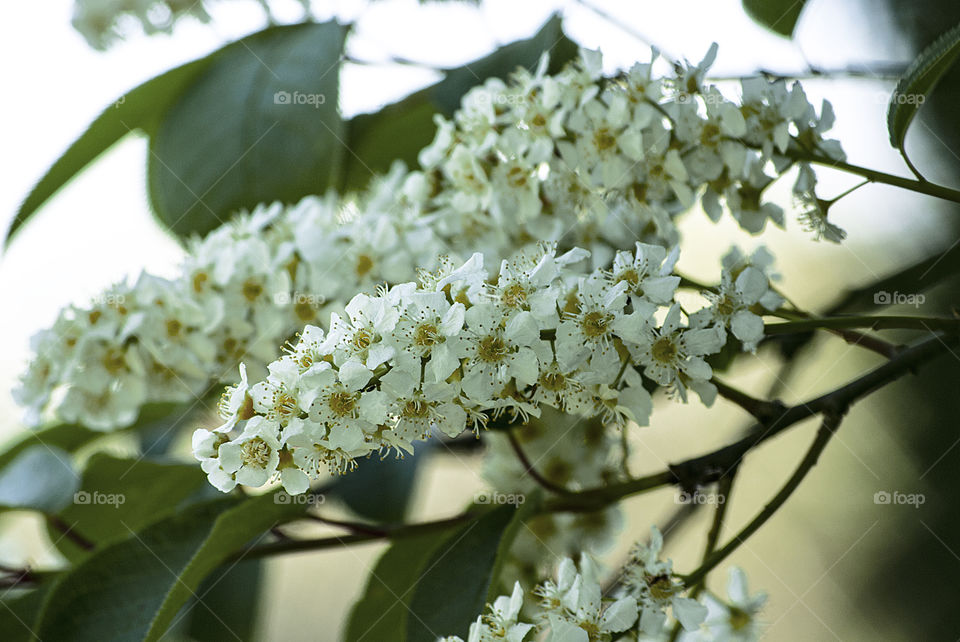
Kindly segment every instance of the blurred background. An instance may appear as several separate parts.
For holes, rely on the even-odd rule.
[[[814,471],[782,510],[729,561],[746,569],[753,588],[768,591],[765,640],[957,640],[960,635],[960,519],[954,489],[960,487],[960,402],[956,362],[948,357],[856,406]],[[829,97],[838,116],[832,136],[841,140],[851,162],[908,176],[886,133],[886,104],[897,75],[922,47],[960,20],[960,5],[942,0],[816,0],[808,1],[792,40],[773,34],[749,19],[738,0],[613,2],[483,1],[478,5],[384,0],[376,3],[314,0],[313,15],[359,21],[348,52],[355,59],[376,62],[398,57],[440,67],[464,64],[509,41],[529,36],[555,11],[562,11],[566,34],[585,47],[602,49],[609,70],[649,58],[651,43],[674,57],[700,61],[712,41],[721,45],[712,75],[725,80],[763,71],[802,78],[811,103]],[[10,3],[0,26],[0,45],[11,90],[5,106],[0,214],[6,226],[32,185],[104,107],[138,83],[264,26],[264,13],[255,1],[210,2],[211,24],[185,19],[171,35],[133,35],[104,53],[93,51],[70,24],[72,0]],[[45,206],[0,258],[0,436],[11,437],[23,428],[9,392],[29,357],[28,336],[52,323],[59,309],[70,302],[85,303],[108,284],[143,271],[173,275],[183,251],[151,218],[145,196],[145,139],[129,137],[112,149]],[[959,296],[960,211],[934,199],[872,184],[843,199],[830,215],[850,235],[842,245],[814,243],[795,221],[752,239],[727,220],[716,226],[696,214],[686,217],[683,268],[691,275],[715,281],[717,260],[733,242],[750,249],[762,241],[777,255],[782,289],[804,309],[823,313],[836,307],[846,293],[920,263],[898,282],[900,293],[926,292],[925,313],[949,313]],[[383,544],[278,558],[267,565],[267,584],[259,613],[260,639],[334,640]],[[880,357],[826,336],[806,346],[770,346],[743,360],[727,378],[762,396],[777,380],[778,394],[789,403],[826,391],[880,363]],[[696,403],[685,408],[662,398],[649,428],[632,432],[635,475],[724,444],[747,425],[743,413],[720,402],[707,416]],[[956,117],[960,75],[951,71],[924,107],[907,143],[914,161],[931,181],[960,186],[960,129]],[[748,457],[737,479],[728,515],[725,538],[750,519],[789,476],[816,427],[801,424]],[[340,106],[346,115],[373,110],[439,78],[430,71],[404,65],[345,65]],[[413,516],[424,519],[452,514],[483,484],[478,455],[434,456],[422,476]],[[662,525],[676,508],[675,491],[667,490],[627,501],[625,532],[606,560],[614,564],[653,522]],[[0,562],[53,563],[36,523],[6,516],[0,518]],[[680,571],[695,567],[709,523],[709,511],[703,511],[670,538],[669,553]],[[822,169],[820,195],[827,198],[855,184],[855,178]],[[921,507],[875,504],[877,491],[925,494]],[[299,20],[303,9],[295,1],[270,3],[281,22]],[[869,291],[841,311],[879,312]],[[782,350],[800,350],[795,368],[781,371]],[[727,564],[712,574],[710,588],[723,593]],[[770,196],[790,210],[789,180]]]

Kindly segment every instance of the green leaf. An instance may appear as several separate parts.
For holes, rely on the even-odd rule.
[[[135,88],[119,98],[99,115],[84,132],[51,167],[31,191],[19,209],[7,233],[5,243],[9,244],[14,235],[33,214],[79,172],[118,141],[133,131],[149,131],[163,112],[178,96],[183,90],[209,63],[211,59],[204,58],[173,69],[150,80]]]
[[[163,463],[142,459],[117,458],[107,454],[95,454],[88,462],[73,503],[59,513],[60,520],[88,541],[100,546],[129,536],[131,530],[136,531],[171,514],[199,490],[207,488],[205,476],[197,465]],[[72,562],[90,554],[68,538],[55,538],[58,549]]]
[[[792,37],[795,27],[806,4],[806,0],[743,0],[742,4],[745,11],[751,19],[765,27],[785,37]]]
[[[274,201],[294,202],[307,195],[321,193],[339,176],[345,128],[338,111],[339,69],[346,27],[333,22],[272,27],[223,48],[166,112],[151,139],[148,169],[149,198],[160,220],[177,235],[208,232],[228,219],[236,210]]]
[[[35,445],[45,445],[72,453],[108,433],[92,430],[77,424],[57,424],[48,427],[24,432],[5,448],[0,451],[0,470],[7,465],[24,450]],[[152,431],[162,426],[167,430],[181,423],[195,408],[195,402],[188,403],[150,403],[143,406],[135,422],[122,430],[137,431]]]
[[[192,505],[113,544],[92,553],[56,582],[44,603],[40,617],[39,638],[55,640],[155,640],[161,637],[187,602],[194,597],[203,597],[199,587],[207,576],[245,546],[277,523],[297,517],[305,508],[296,504],[275,502],[272,494],[243,499],[229,497]]]
[[[225,498],[193,506],[174,516],[161,521],[128,538],[93,553],[56,582],[45,599],[40,615],[38,635],[43,640],[143,640],[152,619],[180,574],[207,539],[218,516],[238,504],[236,498]]]
[[[102,437],[105,433],[91,430],[77,424],[58,424],[46,428],[27,432],[17,437],[17,440],[0,452],[0,469],[7,466],[24,451],[33,446],[48,446],[52,448],[72,452],[98,438]]]
[[[275,525],[301,517],[305,510],[304,505],[286,501],[277,501],[278,494],[269,493],[261,496],[249,498],[239,505],[224,512],[217,519],[208,536],[171,587],[149,627],[145,640],[157,640],[162,637],[183,605],[195,596],[202,599],[203,595],[195,593],[206,577],[229,558],[233,553],[254,542]]]
[[[350,154],[346,155],[341,192],[363,187],[374,174],[385,173],[394,161],[401,160],[411,167],[416,165],[418,152],[432,141],[435,133],[433,118],[437,112],[449,118],[459,106],[462,96],[471,88],[491,77],[505,78],[519,67],[534,70],[543,52],[550,52],[550,73],[557,72],[577,55],[578,46],[563,33],[561,17],[554,15],[531,38],[511,43],[482,58],[458,68],[444,70],[445,78],[436,84],[414,93],[399,102],[386,106],[376,113],[357,115],[348,122]]]
[[[960,24],[942,35],[933,43],[923,50],[905,71],[891,97],[888,110],[888,128],[891,145],[900,151],[908,163],[904,145],[909,126],[927,97],[960,54]]]
[[[37,616],[40,610],[45,594],[49,589],[49,585],[43,585],[26,593],[7,599],[3,599],[0,608],[0,640],[7,642],[31,642],[36,639],[33,632],[35,627]]]
[[[432,554],[443,542],[449,531],[439,531],[396,540],[383,554],[370,574],[363,595],[351,611],[344,640],[348,642],[387,640],[395,638],[398,632],[405,630],[409,604],[414,587]]]
[[[369,459],[361,463],[357,470],[350,474],[339,477],[323,491],[325,496],[334,496],[344,501],[351,510],[359,516],[381,523],[400,523],[404,520],[416,482],[418,472],[428,455],[428,447],[419,447],[416,456],[401,458]]]
[[[30,509],[45,512],[54,512],[71,503],[78,485],[78,477],[73,467],[70,456],[66,451],[45,445],[32,445],[24,450],[8,465],[0,473],[0,506],[10,509]]]
[[[241,640],[253,640],[256,630],[260,592],[263,576],[263,560],[245,560],[232,566],[218,568],[202,584],[196,594],[202,595],[202,603],[194,601],[184,619],[188,619],[186,630],[190,639],[199,642],[217,642],[234,639],[234,635]]]
[[[509,505],[500,506],[448,536],[444,543],[433,552],[415,586],[409,604],[409,614],[406,619],[407,642],[434,642],[440,635],[459,635],[465,639],[471,623],[485,611],[486,604],[493,598],[501,565],[522,521],[533,509],[535,501],[524,504],[520,510]]]

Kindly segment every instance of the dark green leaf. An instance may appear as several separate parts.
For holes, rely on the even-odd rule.
[[[397,540],[385,551],[370,574],[362,597],[353,607],[348,622],[344,642],[369,642],[394,639],[398,632],[405,630],[409,604],[413,594],[413,590],[433,552],[442,544],[449,531],[440,531]]]
[[[204,474],[197,465],[160,463],[143,459],[118,458],[105,454],[96,454],[89,461],[82,475],[82,480],[73,504],[59,512],[60,521],[68,525],[85,539],[99,546],[130,536],[130,530],[136,531],[171,514],[200,489],[207,487]],[[59,549],[68,559],[75,561],[88,554],[68,538],[55,538]]]
[[[0,606],[0,640],[7,642],[31,642],[35,639],[34,632],[37,616],[40,610],[45,593],[49,589],[49,585],[44,585],[38,588],[12,598],[2,600],[2,606]]]
[[[236,498],[224,498],[212,502],[195,505],[174,516],[161,521],[128,538],[93,553],[55,583],[45,601],[40,615],[39,636],[43,640],[136,641],[144,639],[152,620],[180,574],[207,539],[218,516],[238,503]]]
[[[344,126],[338,111],[338,80],[345,28],[334,22],[268,28],[222,49],[164,115],[151,140],[148,167],[149,194],[152,205],[163,224],[180,236],[211,231],[237,210],[276,200],[294,202],[306,195],[321,193],[338,178],[343,153]]]
[[[122,138],[133,131],[149,131],[163,112],[177,97],[184,88],[211,61],[208,57],[173,69],[152,79],[130,91],[104,110],[101,114],[52,166],[25,199],[7,233],[5,243],[9,243],[16,231],[31,217],[33,213],[85,167]]]
[[[0,469],[6,467],[21,453],[32,446],[39,446],[46,445],[52,448],[72,452],[98,438],[102,437],[104,433],[91,430],[77,424],[59,424],[25,433],[0,453]]]
[[[186,628],[189,638],[198,642],[217,642],[234,639],[234,635],[241,640],[253,640],[256,629],[259,601],[263,572],[263,560],[245,560],[231,567],[222,567],[210,575],[201,585],[197,592],[202,598],[202,604],[195,600],[186,616],[188,622]]]
[[[200,586],[206,577],[249,543],[261,536],[278,522],[292,519],[303,512],[303,505],[275,502],[272,494],[242,499],[229,497],[191,505],[129,537],[94,552],[56,582],[44,604],[40,619],[40,638],[54,640],[155,640],[161,637],[187,602],[194,597],[202,597]]]
[[[452,534],[433,552],[413,590],[413,595],[409,603],[409,614],[406,620],[407,642],[433,642],[441,635],[459,635],[465,639],[471,622],[484,612],[499,573],[499,568],[522,520],[533,504],[528,502],[523,510],[506,505],[494,509],[475,522],[471,522]]]
[[[909,126],[927,97],[942,77],[954,63],[960,53],[960,24],[939,37],[939,38],[920,53],[907,69],[897,85],[891,97],[888,110],[888,129],[892,146],[899,150],[905,157],[904,144]]]
[[[471,88],[491,77],[505,78],[519,67],[534,70],[543,52],[550,53],[550,72],[558,71],[577,55],[577,45],[563,34],[561,17],[554,15],[530,38],[509,44],[480,59],[458,68],[445,70],[445,78],[438,83],[415,93],[374,113],[358,115],[349,121],[349,145],[351,153],[345,157],[345,169],[341,186],[343,191],[363,187],[375,173],[385,173],[395,160],[402,160],[409,166],[416,166],[418,152],[432,141],[435,133],[434,114],[438,112],[448,117],[459,107],[462,96]]]
[[[806,4],[806,0],[743,0],[742,4],[745,11],[753,20],[765,27],[785,37],[792,37],[795,27]]]
[[[204,597],[196,593],[201,583],[233,554],[249,544],[254,543],[275,525],[302,516],[305,506],[292,502],[277,501],[277,494],[269,493],[264,495],[247,499],[239,505],[224,512],[218,517],[206,539],[172,585],[149,627],[145,640],[157,640],[162,637],[181,608],[193,597]]]
[[[69,454],[61,449],[44,445],[32,445],[24,450],[0,472],[0,506],[13,509],[30,509],[45,512],[54,512],[69,504],[73,499],[79,481]]]
[[[76,424],[58,424],[48,427],[26,432],[0,452],[0,470],[7,465],[24,450],[34,445],[45,445],[72,453],[104,435],[103,431],[95,431]],[[161,426],[172,432],[171,426],[179,426],[195,407],[195,403],[152,403],[143,405],[136,421],[124,430],[137,431],[151,431]]]

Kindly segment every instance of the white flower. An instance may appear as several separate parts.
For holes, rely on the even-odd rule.
[[[479,403],[491,400],[512,378],[521,387],[535,383],[539,372],[539,360],[532,347],[539,339],[539,328],[532,314],[525,311],[516,313],[507,318],[499,306],[492,303],[481,303],[471,307],[466,313],[466,326],[462,334],[460,354],[465,360],[464,364],[465,374],[462,384],[464,392]]]
[[[584,381],[592,384],[596,380],[611,380],[620,367],[620,359],[613,340],[616,331],[635,324],[627,323],[624,312],[628,282],[622,281],[614,285],[600,275],[581,279],[577,290],[576,311],[567,312],[557,329],[556,344],[556,356],[561,369],[568,371],[581,367],[589,360],[589,370],[584,375]],[[653,306],[643,307],[639,315],[644,311],[652,312]]]
[[[644,374],[662,386],[674,388],[684,399],[686,381],[691,380],[703,382],[712,378],[712,370],[702,357],[718,352],[723,344],[723,337],[715,328],[703,329],[684,329],[681,325],[681,310],[679,304],[674,304],[670,309],[661,327],[654,329],[649,329],[641,342],[627,344],[631,353],[644,368]]]
[[[695,631],[705,619],[708,609],[693,599],[682,597],[684,587],[673,575],[671,560],[664,561],[660,559],[663,543],[662,535],[656,527],[652,525],[650,540],[646,545],[639,545],[634,548],[631,563],[624,569],[624,583],[628,594],[636,597],[641,609],[640,629],[650,635],[656,635],[663,630],[666,619],[666,609],[670,608],[675,619],[688,631]]]
[[[782,299],[771,290],[768,278],[760,268],[748,266],[736,273],[728,271],[723,272],[720,285],[716,293],[707,292],[703,295],[710,301],[711,305],[691,316],[692,324],[700,326],[714,325],[721,329],[730,329],[736,338],[742,342],[744,350],[754,352],[758,343],[764,336],[764,325],[760,313],[765,309],[772,311],[782,303]],[[767,309],[766,305],[774,306]]]
[[[257,415],[247,422],[241,435],[235,439],[220,445],[218,453],[220,467],[227,473],[233,475],[237,483],[257,487],[264,485],[275,474],[279,459],[279,426],[275,423]]]
[[[754,642],[761,637],[761,625],[757,617],[766,603],[767,597],[763,592],[749,595],[746,576],[740,568],[731,566],[727,588],[728,600],[722,600],[710,593],[706,593],[703,599],[708,612],[704,625],[706,629],[700,637],[718,642]]]
[[[463,304],[458,302],[451,305],[442,292],[414,292],[407,297],[405,308],[388,339],[397,350],[395,368],[406,370],[409,376],[420,378],[421,359],[429,358],[428,371],[428,380],[438,383],[447,379],[460,364],[457,353],[459,342],[455,339],[463,327],[466,310]]]
[[[345,308],[349,319],[344,319],[335,313],[331,317],[330,329],[321,350],[333,352],[337,363],[341,363],[351,359],[357,359],[371,371],[394,356],[394,348],[383,340],[394,329],[401,312],[385,298],[357,294]]]
[[[660,246],[636,242],[635,252],[618,252],[615,256],[610,276],[614,282],[627,282],[628,292],[635,301],[657,304],[666,304],[671,303],[681,278],[671,274],[679,253],[675,250],[668,255],[666,249]]]
[[[534,627],[534,624],[518,622],[524,594],[522,587],[516,582],[511,596],[499,596],[489,608],[489,613],[484,617],[479,617],[471,626],[467,642],[497,642],[502,640],[508,642],[521,642]]]
[[[802,163],[799,168],[798,177],[793,189],[796,203],[801,210],[799,218],[805,229],[814,234],[814,239],[818,241],[825,239],[834,243],[841,243],[847,236],[845,231],[827,219],[830,203],[818,198],[815,190],[817,182],[815,173],[808,163]]]
[[[218,413],[226,422],[216,429],[220,432],[228,432],[232,430],[239,419],[246,419],[250,417],[252,408],[248,408],[248,404],[252,405],[253,400],[249,395],[249,384],[245,364],[239,364],[240,382],[234,386],[226,388],[218,405]]]

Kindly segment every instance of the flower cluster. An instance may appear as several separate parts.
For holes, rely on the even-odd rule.
[[[583,51],[580,61],[557,74],[517,72],[508,83],[494,79],[468,93],[452,121],[440,120],[436,140],[420,154],[423,170],[409,172],[399,166],[358,195],[310,197],[291,207],[261,207],[192,243],[180,275],[171,281],[148,277],[106,292],[91,306],[66,308],[52,328],[41,332],[32,342],[36,355],[15,395],[34,425],[44,414],[106,430],[130,425],[144,403],[188,400],[217,382],[231,382],[241,359],[257,380],[282,343],[307,323],[316,323],[356,293],[415,279],[417,269],[433,269],[442,253],[460,261],[478,251],[493,265],[539,239],[556,242],[562,251],[575,246],[590,248],[592,267],[606,266],[628,289],[605,301],[593,290],[603,279],[584,284],[578,322],[558,329],[556,370],[550,379],[587,364],[602,381],[618,366],[618,356],[590,324],[606,314],[603,307],[627,295],[638,300],[637,314],[668,299],[676,280],[659,257],[678,237],[672,220],[700,197],[707,214],[716,219],[724,203],[747,230],[760,231],[766,218],[782,221],[782,212],[760,199],[771,167],[786,171],[789,150],[804,149],[839,158],[839,147],[821,137],[833,117],[826,103],[819,120],[797,84],[745,82],[741,104],[729,101],[701,81],[712,57],[695,67],[688,65],[669,77],[655,77],[648,62],[610,79],[601,76],[599,54]],[[685,394],[687,386],[708,395],[699,345],[686,346],[698,333],[684,339],[677,308],[660,328],[646,328],[646,340],[632,343],[652,380]],[[709,317],[690,319],[693,329],[713,327],[732,332],[750,350],[760,337],[759,311],[775,307],[763,280],[748,270],[725,281]],[[568,388],[557,392],[537,385],[535,402],[551,396],[572,407],[589,402]],[[688,350],[680,370],[658,367],[663,351]],[[812,172],[802,165],[797,200],[814,198]],[[614,258],[635,239],[651,241],[643,255]],[[520,274],[499,295],[508,298],[525,287]],[[511,368],[522,368],[531,361],[518,356]],[[817,223],[832,237],[824,217]],[[642,293],[632,282],[643,279]]]
[[[838,142],[822,138],[834,121],[831,106],[825,101],[818,117],[799,84],[753,79],[743,81],[741,101],[729,100],[714,86],[704,85],[703,79],[715,55],[715,46],[698,66],[687,65],[662,78],[653,74],[656,58],[610,78],[602,76],[600,54],[584,50],[579,61],[556,75],[546,75],[546,58],[535,72],[517,71],[508,84],[494,78],[467,93],[460,109],[449,121],[437,116],[438,136],[419,156],[425,179],[432,187],[439,224],[474,239],[478,249],[503,242],[503,237],[548,239],[573,238],[569,243],[593,250],[597,266],[606,263],[624,235],[669,247],[678,241],[675,216],[690,209],[698,197],[710,219],[718,220],[726,208],[749,233],[761,232],[768,219],[783,227],[785,214],[776,204],[761,202],[764,190],[803,155],[843,159]],[[809,198],[814,186],[804,177],[797,185],[798,198]]]
[[[183,18],[190,16],[202,22],[210,22],[210,17],[207,12],[204,0],[75,0],[72,23],[74,27],[87,41],[90,46],[98,50],[106,50],[116,41],[122,39],[126,35],[125,22],[138,21],[144,34],[170,33],[177,22]],[[267,0],[257,0],[269,17],[270,8]],[[300,0],[305,12],[309,11],[309,0]]]
[[[513,642],[521,642],[525,639],[541,639],[545,642],[585,642],[591,640],[610,640],[611,636],[630,630],[638,619],[637,601],[631,596],[624,596],[616,600],[603,599],[597,568],[585,555],[579,570],[571,559],[565,557],[558,566],[556,580],[547,580],[536,587],[533,594],[539,598],[535,622],[520,622],[524,593],[519,582],[515,584],[512,595],[498,597],[486,615],[479,616],[469,629],[468,642],[491,642],[504,639]],[[464,642],[457,635],[441,638],[441,642]]]
[[[674,576],[671,560],[660,560],[664,540],[657,527],[651,527],[651,535],[648,543],[635,545],[630,561],[624,569],[622,580],[625,592],[636,598],[640,611],[640,630],[647,634],[654,635],[664,630],[667,619],[667,609],[671,609],[674,618],[688,631],[695,630],[704,620],[707,614],[707,608],[691,598],[683,597],[685,589],[682,583]]]
[[[525,605],[523,587],[517,581],[510,596],[501,596],[469,627],[468,642],[479,642],[539,640],[546,642],[589,642],[600,640],[670,639],[674,620],[683,627],[679,639],[687,641],[750,642],[759,638],[759,625],[756,618],[765,601],[763,593],[751,597],[747,592],[745,575],[738,569],[732,569],[729,603],[708,593],[704,595],[704,604],[682,595],[687,590],[673,573],[671,560],[660,560],[662,537],[654,526],[649,544],[636,547],[634,556],[620,572],[626,583],[612,598],[605,597],[600,582],[598,569],[587,554],[582,556],[579,570],[570,558],[561,559],[556,572],[556,578],[539,583],[531,593],[538,599]],[[459,636],[447,636],[440,642],[464,642]],[[673,621],[668,619],[668,611],[673,615]]]
[[[412,442],[426,438],[434,428],[453,438],[469,426],[478,431],[490,417],[530,418],[548,406],[578,418],[597,418],[605,424],[647,423],[653,404],[646,386],[659,385],[683,400],[689,387],[710,402],[715,395],[711,368],[703,358],[722,349],[727,333],[708,311],[695,327],[685,322],[681,306],[672,299],[680,278],[670,274],[677,254],[638,242],[634,251],[617,253],[612,268],[585,273],[575,268],[588,254],[576,248],[558,256],[555,246],[545,244],[502,262],[498,275],[490,277],[479,252],[459,267],[446,261],[437,272],[421,274],[420,283],[406,283],[353,297],[342,316],[333,312],[328,332],[308,325],[284,356],[268,365],[269,377],[251,386],[245,379],[226,393],[220,411],[226,422],[215,431],[197,430],[194,439],[194,451],[215,486],[226,492],[238,483],[259,486],[278,474],[288,492],[303,492],[324,467],[338,473],[353,467],[355,458],[386,449],[412,452]]]
[[[255,378],[266,376],[265,364],[278,356],[280,346],[307,323],[315,322],[359,291],[372,291],[379,282],[415,279],[417,267],[433,265],[445,246],[432,232],[426,218],[409,217],[406,199],[395,195],[408,174],[399,166],[357,198],[309,197],[289,209],[276,204],[239,215],[201,240],[192,240],[177,278],[166,279],[144,274],[133,284],[122,283],[100,294],[88,307],[66,307],[51,328],[39,332],[31,341],[35,355],[13,395],[27,410],[25,421],[34,426],[49,414],[96,429],[109,430],[131,425],[144,403],[189,401],[216,383],[234,381],[238,363],[245,361]]]

